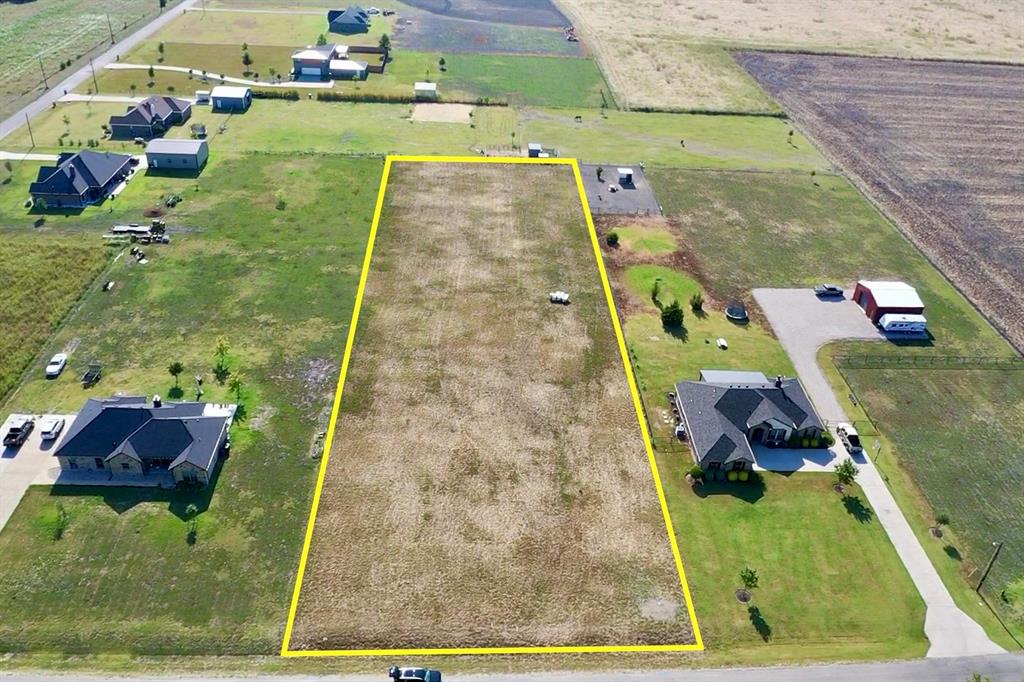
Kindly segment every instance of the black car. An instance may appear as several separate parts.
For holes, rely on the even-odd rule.
[[[822,284],[815,287],[814,290],[815,294],[820,297],[844,297],[844,290],[839,286],[832,284]]]
[[[425,668],[413,667],[403,667],[393,666],[389,668],[388,674],[389,678],[398,682],[441,682],[442,678],[440,671]]]
[[[34,420],[30,418],[22,418],[13,422],[8,431],[4,436],[2,444],[6,447],[20,447],[26,440],[34,428]]]

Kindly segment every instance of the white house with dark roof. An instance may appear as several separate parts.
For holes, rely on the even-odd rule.
[[[701,381],[684,381],[676,384],[674,398],[681,422],[681,434],[689,440],[697,463],[705,470],[737,470],[750,469],[756,460],[750,443],[761,443],[770,447],[785,446],[794,438],[818,439],[825,428],[798,379],[779,377],[770,381],[762,372],[721,370],[701,370]]]
[[[237,406],[194,402],[164,403],[157,396],[150,402],[143,396],[125,396],[101,399],[91,398],[85,404],[54,454],[62,470],[105,472],[113,479],[125,480],[151,478],[157,483],[172,479],[175,484],[190,483],[209,484],[220,456],[229,445],[229,429]]]

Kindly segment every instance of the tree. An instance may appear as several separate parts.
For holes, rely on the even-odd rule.
[[[746,590],[750,591],[758,587],[759,579],[757,571],[749,567],[746,567],[740,571],[740,579]]]
[[[859,471],[851,459],[846,459],[836,466],[835,471],[836,479],[840,485],[850,485],[854,482]]]
[[[149,77],[151,79],[155,77],[155,71],[152,65],[150,65],[147,72]]]
[[[379,47],[385,50],[389,50],[391,45],[390,39],[387,33],[381,35],[379,42]]]
[[[168,373],[174,377],[175,381],[175,386],[178,387],[179,385],[179,376],[184,370],[183,364],[179,361],[175,361],[169,364],[167,369]]]
[[[185,508],[185,513],[187,520],[187,524],[188,530],[186,540],[189,545],[194,545],[197,539],[198,509],[196,505],[191,503]]]
[[[159,7],[161,10],[162,11],[166,6],[166,0],[159,0]]]
[[[240,373],[233,376],[229,384],[229,388],[234,394],[237,402],[241,402],[241,396],[244,386],[244,377]]]
[[[608,233],[606,240],[609,246],[616,247],[619,243],[619,235],[615,231]]]
[[[446,61],[444,57],[441,57],[438,62],[439,66],[442,71],[445,69],[446,65]]]
[[[660,278],[654,280],[651,290],[651,299],[655,304],[660,306],[659,302],[660,290]]]
[[[941,512],[936,514],[935,519],[935,523],[937,527],[945,526],[949,525],[950,521],[950,517],[946,512]]]
[[[215,357],[217,361],[217,366],[222,367],[226,366],[226,361],[230,348],[229,344],[225,337],[218,337],[216,344]]]
[[[161,56],[164,55],[165,51],[165,46],[163,42],[159,42],[158,45],[158,52]]]
[[[248,51],[244,51],[242,57],[242,62],[246,69],[246,73],[250,72],[249,71],[249,67],[254,63]]]
[[[689,302],[692,310],[695,312],[700,312],[703,308],[704,300],[702,295],[699,291],[692,295]]]
[[[13,176],[13,168],[12,164],[10,160],[5,160],[3,165],[9,176]]]
[[[137,89],[137,85],[134,83],[129,84],[129,89],[132,96],[134,96],[135,93]]]
[[[249,47],[247,43],[248,42],[243,42],[242,46],[242,50],[243,52],[247,52]]]
[[[677,329],[682,327],[684,316],[683,311],[678,301],[674,300],[671,304],[662,309],[661,316],[663,326],[670,329]]]
[[[64,123],[66,130],[69,130],[70,122],[71,122],[69,117],[66,113],[62,117],[62,122]]]
[[[316,43],[317,46],[322,46],[327,44],[326,36],[322,33],[318,36]]]
[[[604,169],[602,166],[598,166],[596,170],[596,176],[599,182],[603,182],[603,177]]]

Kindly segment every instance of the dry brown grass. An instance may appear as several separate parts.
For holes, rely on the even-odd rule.
[[[374,256],[293,633],[292,648],[459,647],[692,642],[691,628],[570,168],[563,166],[396,164],[392,174]],[[573,293],[572,306],[551,306],[546,293],[561,288]],[[645,619],[656,599],[676,606]]]
[[[584,41],[594,50],[620,105],[720,109],[764,108],[766,101],[740,70],[727,63],[727,56],[716,46],[769,47],[831,51],[876,55],[1010,60],[1020,62],[1024,49],[1024,5],[1014,0],[973,0],[969,2],[885,0],[709,0],[636,0],[627,3],[616,0],[559,0],[559,5],[581,30]]]

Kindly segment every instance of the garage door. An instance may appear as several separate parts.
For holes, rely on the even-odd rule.
[[[302,67],[301,71],[301,75],[306,76],[320,76],[322,72],[320,68],[308,67]]]

